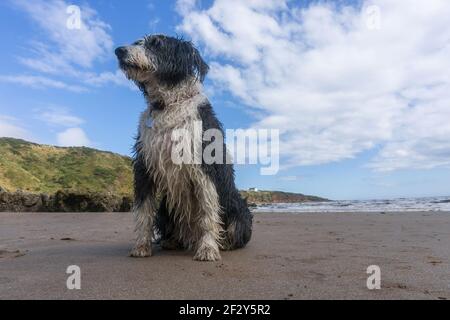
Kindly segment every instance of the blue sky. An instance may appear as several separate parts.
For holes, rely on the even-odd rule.
[[[131,2],[115,0],[81,1],[40,1],[9,0],[0,2],[0,32],[2,43],[0,54],[0,136],[11,136],[53,145],[84,145],[129,155],[138,118],[145,105],[142,96],[118,71],[113,51],[116,46],[130,43],[148,33],[180,35],[195,42],[212,68],[204,87],[226,129],[261,128],[279,129],[281,133],[280,159],[282,168],[276,176],[261,176],[257,165],[236,165],[237,184],[241,188],[254,187],[306,193],[337,199],[358,199],[448,195],[450,176],[450,129],[447,123],[450,118],[450,64],[448,60],[450,32],[447,20],[450,10],[448,2],[437,0],[406,5],[404,1],[338,2],[274,1],[194,1],[190,0],[170,1],[135,0]],[[67,6],[73,4],[81,8],[83,30],[68,30],[65,26]]]

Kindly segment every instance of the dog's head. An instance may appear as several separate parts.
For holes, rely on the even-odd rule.
[[[141,89],[145,87],[147,82],[154,81],[161,85],[172,87],[185,80],[194,79],[203,82],[209,68],[191,42],[175,38],[162,35],[151,35],[135,42],[132,45],[119,47],[115,51],[117,57],[121,68],[129,79],[133,80]]]

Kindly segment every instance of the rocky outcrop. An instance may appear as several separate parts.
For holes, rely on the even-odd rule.
[[[65,191],[59,191],[53,195],[39,194],[20,192],[11,193],[2,191],[0,194],[0,212],[127,212],[131,210],[132,206],[132,202],[131,198],[111,195],[97,194],[83,194]]]
[[[327,199],[315,196],[306,195],[298,193],[292,193],[277,191],[241,191],[242,197],[247,199],[249,206],[255,206],[263,204],[278,203],[292,203],[315,202],[319,202],[330,201]]]

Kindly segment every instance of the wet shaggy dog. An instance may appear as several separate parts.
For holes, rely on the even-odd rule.
[[[207,145],[202,137],[194,134],[199,122],[202,133],[210,129],[218,130],[222,135],[221,146],[225,149],[222,125],[217,118],[207,98],[202,92],[202,84],[209,68],[191,42],[162,35],[150,35],[130,45],[117,48],[115,52],[122,70],[129,79],[133,80],[143,93],[148,106],[141,116],[135,147],[134,168],[134,181],[135,201],[134,212],[137,237],[135,246],[129,255],[136,257],[146,257],[152,254],[151,242],[153,237],[157,238],[163,249],[187,249],[195,251],[194,260],[213,261],[221,259],[219,249],[228,250],[244,247],[251,237],[252,229],[252,216],[245,201],[241,197],[234,183],[234,169],[226,160],[226,150],[220,161],[213,163],[202,161],[198,163],[179,163],[173,160],[173,150],[174,145],[173,132],[179,131],[188,133],[199,139],[201,148],[193,153],[203,152]],[[160,204],[156,203],[157,196],[161,199]],[[190,146],[184,146],[186,150],[190,150]]]

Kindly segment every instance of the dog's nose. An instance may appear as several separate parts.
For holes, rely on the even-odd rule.
[[[120,59],[121,59],[126,55],[127,51],[125,47],[118,47],[115,51],[116,56]]]

